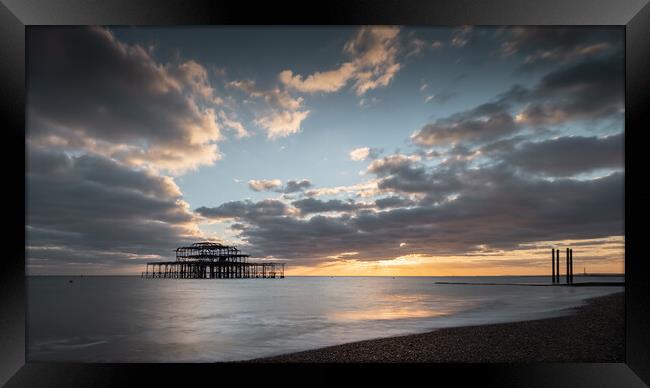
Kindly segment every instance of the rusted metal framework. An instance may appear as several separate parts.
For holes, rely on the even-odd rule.
[[[244,262],[251,256],[244,254],[242,254],[240,250],[233,246],[227,246],[219,243],[207,242],[199,242],[188,246],[180,247],[175,250],[177,261],[191,261],[202,260],[222,262]]]
[[[248,261],[249,255],[244,254],[235,247],[212,242],[200,242],[187,246],[180,247],[175,250],[177,260],[165,262],[151,262],[146,264],[146,271],[142,272],[141,277],[147,278],[223,279],[242,278],[284,278],[284,263],[252,263]]]

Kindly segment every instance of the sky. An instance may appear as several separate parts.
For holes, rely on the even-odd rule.
[[[208,240],[236,245],[256,261],[285,262],[287,275],[398,276],[549,274],[551,248],[573,247],[575,272],[624,272],[624,29],[617,27],[410,27],[402,26],[312,27],[94,27],[29,27],[27,35],[27,77],[26,262],[28,274],[140,274],[146,262],[173,259],[175,246]]]

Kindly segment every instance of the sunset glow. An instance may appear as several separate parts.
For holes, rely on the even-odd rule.
[[[259,261],[285,263],[288,276],[400,276],[549,275],[551,249],[573,248],[575,273],[623,273],[625,256],[624,201],[623,30],[614,28],[558,28],[487,27],[419,28],[392,26],[351,27],[195,28],[89,27],[29,29],[27,43],[27,269],[29,274],[140,274],[148,260],[173,260],[175,247],[206,239],[236,246]]]

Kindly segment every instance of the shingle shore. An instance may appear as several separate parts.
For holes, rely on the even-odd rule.
[[[575,309],[571,315],[560,317],[518,322],[441,329],[426,333],[361,341],[295,353],[251,360],[249,362],[316,362],[320,363],[343,362],[546,362],[624,362],[624,292],[591,299],[586,305]]]

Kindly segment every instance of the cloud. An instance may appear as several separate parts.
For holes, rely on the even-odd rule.
[[[172,250],[177,245],[200,237],[195,217],[182,197],[181,191],[171,178],[157,175],[147,171],[133,169],[101,156],[94,155],[68,156],[62,153],[35,149],[28,149],[28,161],[26,201],[28,210],[26,221],[26,240],[28,260],[39,259],[40,270],[55,271],[77,270],[90,264],[119,266],[140,264],[154,255],[161,258],[169,258],[173,255]]]
[[[210,83],[207,70],[199,63],[193,60],[189,60],[176,66],[168,65],[167,64],[166,69],[172,77],[178,79],[181,83],[189,86],[193,92],[208,102],[219,105],[223,104],[224,102],[222,98],[215,95],[215,90]]]
[[[424,40],[419,38],[415,38],[410,40],[408,46],[409,46],[409,50],[407,54],[406,55],[407,57],[415,55],[419,55],[427,45],[427,42]]]
[[[28,141],[43,146],[94,153],[110,157],[131,165],[178,173],[213,163],[220,158],[216,142],[222,139],[213,105],[220,102],[209,83],[205,69],[195,61],[164,65],[156,62],[144,47],[122,43],[107,29],[98,27],[30,29],[27,50],[28,57],[27,114]]]
[[[358,252],[357,259],[371,261],[396,258],[402,255],[399,244],[403,242],[408,244],[411,253],[426,255],[457,255],[475,251],[479,245],[492,249],[514,249],[525,243],[566,239],[597,238],[623,234],[623,173],[615,173],[603,178],[584,181],[567,179],[552,181],[525,178],[501,166],[479,171],[463,169],[457,171],[461,184],[455,199],[436,203],[421,201],[410,207],[399,207],[383,211],[354,207],[352,203],[338,200],[323,201],[311,200],[296,201],[293,205],[300,208],[302,215],[318,212],[344,212],[335,216],[316,215],[310,218],[303,218],[291,212],[285,204],[268,202],[227,204],[223,207],[238,207],[237,211],[224,211],[222,207],[211,209],[198,209],[204,216],[218,219],[228,216],[240,221],[237,225],[239,235],[256,255],[279,257],[290,260],[295,264],[311,265],[321,263],[342,252]],[[437,177],[436,171],[426,171],[428,177]],[[251,210],[259,208],[267,209],[260,214]]]
[[[306,119],[310,112],[309,109],[305,111],[281,111],[273,112],[267,116],[263,116],[255,120],[255,123],[259,126],[267,130],[267,137],[270,139],[275,139],[288,136],[300,132],[302,122]]]
[[[435,93],[427,95],[424,99],[424,102],[427,103],[431,101],[441,104],[443,104],[456,97],[461,94],[453,88],[458,85],[461,81],[467,77],[467,73],[463,73],[454,77],[448,81],[446,85],[441,88]],[[422,92],[430,86],[425,83],[421,85],[420,90]]]
[[[279,88],[274,88],[267,90],[262,90],[257,88],[254,81],[250,80],[237,80],[228,83],[228,87],[240,90],[247,94],[251,98],[263,100],[267,104],[267,108],[258,112],[257,117],[254,121],[256,125],[266,130],[268,139],[275,139],[288,136],[300,132],[301,123],[309,116],[310,110],[301,110],[304,101],[302,97],[293,98],[287,91]]]
[[[275,191],[280,193],[289,194],[300,192],[312,187],[312,183],[307,179],[295,180],[288,180],[284,186],[282,185],[282,181],[278,179],[271,179],[269,180],[251,180],[247,183],[251,189],[258,192],[263,191]]]
[[[586,173],[601,169],[610,169],[621,170],[624,165],[624,142],[623,133],[602,138],[574,136],[560,138],[538,142],[526,142],[519,145],[513,150],[502,156],[504,161],[529,173],[536,173],[556,177],[567,177],[582,173]]]
[[[378,105],[382,100],[376,97],[371,97],[367,98],[363,97],[359,99],[358,105],[362,108],[367,108]]]
[[[313,198],[304,199],[292,202],[292,205],[299,209],[302,214],[306,214],[330,212],[340,212],[351,211],[359,209],[361,207],[353,202],[346,202],[336,199],[324,201]]]
[[[424,147],[445,146],[457,144],[461,142],[468,143],[476,143],[509,135],[515,132],[518,128],[513,118],[502,103],[487,103],[467,111],[455,114],[447,118],[439,119],[433,123],[427,124],[411,136],[411,140],[416,144]]]
[[[551,132],[537,126],[544,124],[553,125],[595,118],[618,118],[622,109],[621,78],[621,58],[617,56],[590,57],[555,68],[530,87],[516,86],[485,103],[426,124],[410,137],[413,142],[424,149],[411,154],[394,154],[372,160],[365,172],[372,179],[356,185],[310,189],[304,192],[305,198],[277,206],[282,210],[273,215],[251,217],[246,211],[230,216],[237,222],[233,228],[256,255],[286,258],[298,265],[312,265],[330,261],[342,252],[357,252],[355,259],[369,263],[401,257],[400,244],[407,244],[411,253],[432,258],[498,252],[516,249],[526,245],[560,240],[605,238],[624,235],[623,198],[624,191],[623,132],[605,137],[565,136],[549,138]],[[351,151],[350,159],[365,160],[372,152],[368,146]],[[559,114],[533,116],[534,109],[543,112],[563,112]],[[373,202],[356,202],[346,197],[372,198]],[[597,178],[583,175],[599,170],[601,176]],[[320,200],[319,196],[337,196],[341,198]],[[248,207],[269,205],[249,203]]]
[[[280,81],[287,87],[300,92],[309,93],[323,92],[327,93],[336,92],[352,81],[357,95],[361,96],[370,90],[387,86],[401,67],[396,58],[399,50],[399,42],[397,38],[399,27],[377,27],[362,27],[355,36],[344,45],[343,51],[350,56],[350,61],[344,63],[336,69],[328,71],[314,73],[305,77],[290,70],[283,70],[279,76]]]
[[[417,202],[410,199],[396,196],[389,197],[381,198],[375,201],[375,206],[379,209],[396,208],[400,208],[412,206],[416,204]]]
[[[368,147],[361,147],[355,149],[351,151],[349,155],[351,160],[356,161],[362,161],[368,158],[374,159],[378,157],[382,150]]]
[[[434,50],[432,51],[439,50],[446,45],[440,40],[436,40],[429,42],[424,39],[418,38],[416,37],[410,38],[414,35],[411,33],[406,47],[407,51],[405,57],[416,56],[420,55],[422,53],[427,49]]]
[[[522,63],[540,64],[555,56],[559,62],[535,85],[514,87],[486,103],[427,123],[412,135],[415,153],[398,153],[379,158],[380,151],[365,146],[351,151],[351,160],[369,160],[365,182],[337,187],[314,187],[308,179],[248,181],[251,190],[288,194],[276,199],[234,201],[191,211],[174,179],[162,173],[180,173],[219,159],[217,144],[223,137],[218,123],[239,138],[250,134],[210,83],[209,74],[196,60],[162,64],[140,46],[121,43],[108,30],[72,28],[30,32],[28,97],[27,250],[29,268],[103,268],[169,258],[175,246],[203,237],[196,222],[219,222],[243,242],[245,250],[258,257],[277,257],[299,265],[317,264],[354,254],[354,259],[374,264],[404,256],[404,245],[415,258],[477,256],[565,239],[601,239],[624,235],[624,178],[622,121],[621,132],[606,137],[558,135],[562,126],[583,120],[623,120],[623,57],[612,40],[567,44],[564,53],[531,46],[529,37],[512,47],[512,55],[522,55]],[[389,84],[399,70],[398,28],[363,27],[344,47],[345,61],[332,70],[302,76],[288,70],[279,74],[278,86],[260,90],[253,80],[229,81],[226,88],[243,92],[257,108],[254,121],[272,139],[298,133],[309,112],[298,93],[331,93],[350,86],[359,95]],[[454,32],[450,45],[460,47],[470,44],[473,30],[466,28]],[[500,265],[497,259],[483,263]]]
[[[302,123],[311,112],[303,107],[304,98],[300,97],[293,97],[288,90],[306,93],[329,93],[338,91],[350,82],[354,82],[355,93],[360,96],[371,90],[388,85],[401,67],[396,58],[399,50],[399,42],[397,38],[399,27],[363,27],[344,46],[343,51],[350,56],[350,60],[340,65],[337,69],[317,72],[304,77],[299,74],[294,74],[292,70],[284,70],[279,74],[278,79],[282,87],[277,87],[266,90],[257,89],[254,80],[237,80],[229,82],[227,86],[245,93],[251,98],[264,100],[269,108],[260,112],[254,122],[258,126],[266,130],[268,139],[275,139],[295,134],[300,132]],[[361,107],[367,106],[366,100],[361,100]]]
[[[450,45],[457,48],[461,48],[468,44],[472,38],[473,28],[472,26],[463,26],[453,31],[451,36]]]
[[[317,188],[306,191],[305,195],[309,197],[327,196],[349,194],[359,197],[371,197],[379,194],[376,180],[371,180],[364,182],[347,186],[325,187]]]
[[[371,163],[367,170],[367,172],[382,176],[389,174],[395,171],[399,171],[410,167],[415,162],[419,161],[421,157],[415,155],[392,154],[381,159],[375,160]]]
[[[226,127],[230,128],[235,131],[237,139],[238,138],[250,137],[250,133],[245,129],[242,123],[234,119],[229,117],[222,109],[219,113],[219,117],[221,121]]]
[[[376,160],[368,167],[367,173],[378,176],[377,187],[383,192],[388,192],[408,194],[424,194],[429,202],[438,202],[444,200],[447,196],[459,191],[462,186],[459,176],[466,167],[466,163],[462,162],[439,164],[435,170],[429,169],[424,163],[420,162],[420,157],[413,155],[392,155],[382,159]]]
[[[370,148],[368,147],[363,147],[361,148],[357,148],[351,151],[350,154],[350,159],[354,161],[361,161],[366,159],[370,154]]]
[[[285,70],[280,73],[279,77],[280,81],[288,87],[299,91],[309,93],[324,92],[328,93],[340,90],[353,76],[356,69],[353,63],[346,62],[337,69],[323,72],[316,72],[308,76],[304,80],[301,75],[294,75],[291,70]]]
[[[212,208],[202,207],[196,209],[196,213],[204,217],[214,219],[240,219],[246,221],[262,221],[271,218],[284,216],[289,214],[289,210],[286,204],[278,200],[267,199],[259,202],[253,202],[249,200],[241,201],[235,201],[227,202],[217,207]]]
[[[364,27],[359,30],[356,36],[345,44],[344,51],[353,56],[357,71],[355,75],[355,87],[357,95],[361,95],[370,90],[388,85],[400,69],[400,65],[396,59],[399,48],[399,42],[397,38],[400,29],[397,27]]]
[[[303,179],[301,180],[287,180],[285,187],[280,191],[287,194],[301,192],[313,186],[309,180]]]
[[[273,179],[271,180],[249,180],[248,185],[251,190],[259,192],[262,191],[268,191],[278,187],[282,185],[282,181],[278,179]]]
[[[526,97],[528,103],[516,116],[517,122],[521,123],[538,125],[543,124],[558,124],[578,120],[602,118],[622,114],[624,108],[623,104],[624,88],[624,61],[622,55],[613,55],[608,57],[588,60],[554,71],[546,75]]]
[[[413,143],[422,147],[444,147],[458,145],[478,145],[509,137],[527,128],[538,128],[543,125],[557,125],[581,120],[608,119],[622,120],[624,87],[623,78],[623,57],[617,54],[605,57],[592,58],[555,69],[542,77],[540,81],[531,88],[527,88],[517,85],[488,102],[471,109],[456,113],[423,126],[410,137]]]
[[[458,95],[458,93],[457,92],[447,91],[441,91],[441,92],[425,97],[424,102],[427,103],[431,101],[437,102],[438,103],[443,104],[447,102]]]
[[[508,29],[500,48],[501,54],[507,57],[517,55],[523,58],[518,70],[532,70],[538,68],[543,64],[569,62],[582,60],[586,58],[610,53],[621,48],[623,43],[623,32],[610,27],[591,27],[587,28],[581,27],[577,28],[571,27],[513,27]]]
[[[293,110],[297,110],[301,108],[304,100],[302,97],[293,97],[287,90],[276,87],[266,90],[258,89],[254,80],[236,80],[228,83],[227,86],[230,88],[239,90],[243,92],[251,98],[259,98],[266,102],[272,107],[276,109]]]

